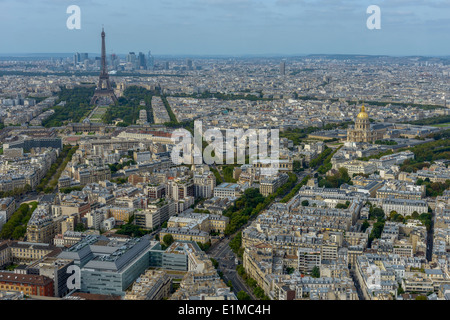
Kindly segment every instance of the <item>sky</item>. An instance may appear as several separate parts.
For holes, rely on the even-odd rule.
[[[254,55],[349,54],[359,54],[409,56],[414,55],[435,56],[450,55],[450,0],[125,0],[0,0],[0,53],[66,53],[79,52],[100,53],[100,35],[103,24],[106,32],[107,53],[147,52],[151,50],[154,55]],[[81,29],[67,29],[66,22],[70,15],[66,12],[69,5],[78,5],[81,11]],[[381,11],[381,29],[368,30],[366,22],[371,15],[366,12],[369,5],[378,5]]]

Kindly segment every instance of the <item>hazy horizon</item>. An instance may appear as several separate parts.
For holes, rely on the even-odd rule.
[[[156,56],[236,56],[255,55],[259,56],[328,54],[408,56],[450,56],[450,1],[440,0],[380,0],[375,2],[371,0],[156,0],[141,1],[130,0],[125,3],[115,0],[0,0],[0,28],[7,31],[2,36],[1,55],[10,54],[81,52],[100,52],[100,35],[103,24],[105,28],[107,53],[151,52]],[[381,30],[368,30],[366,23],[370,15],[366,11],[369,6],[375,4],[381,8]],[[81,8],[81,29],[69,30],[65,24],[70,15],[66,11],[72,4]]]
[[[295,58],[306,57],[323,56],[327,57],[334,56],[366,57],[411,58],[437,58],[450,59],[450,54],[446,55],[380,55],[372,54],[350,53],[321,53],[299,54],[268,53],[266,54],[253,54],[251,53],[245,54],[185,54],[181,53],[177,54],[166,54],[165,53],[152,55],[156,58],[196,58],[200,59],[215,58],[281,58],[279,59],[288,58]],[[26,58],[37,58],[41,57],[46,58],[54,57],[63,58],[72,58],[75,52],[15,52],[11,53],[0,53],[0,57],[5,58],[9,57]],[[76,51],[80,53],[88,53],[90,57],[101,57],[101,52],[84,52]],[[128,53],[113,53],[125,58]],[[135,53],[139,53],[136,50]],[[111,53],[107,53],[108,56]]]

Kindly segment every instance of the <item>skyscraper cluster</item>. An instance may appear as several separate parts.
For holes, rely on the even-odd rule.
[[[151,53],[151,51],[149,51],[147,57],[144,53],[140,52],[136,55],[136,53],[134,52],[129,52],[126,57],[126,68],[130,70],[153,70],[154,66],[154,58]]]

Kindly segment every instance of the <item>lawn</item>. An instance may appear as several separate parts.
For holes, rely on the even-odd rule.
[[[450,122],[448,123],[438,124],[432,125],[430,126],[437,127],[445,127],[450,126]]]

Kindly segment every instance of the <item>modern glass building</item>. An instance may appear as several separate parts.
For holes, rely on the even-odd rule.
[[[189,263],[188,257],[190,252],[201,250],[195,242],[189,241],[177,241],[165,250],[161,250],[161,244],[157,241],[152,241],[149,235],[139,238],[127,239],[97,235],[89,235],[81,241],[61,253],[57,258],[74,260],[74,265],[79,266],[81,273],[81,292],[108,295],[125,295],[125,292],[142,273],[149,268],[161,268],[165,270],[182,271],[187,271]]]
[[[75,260],[74,263],[81,268],[81,291],[89,293],[109,295],[124,295],[126,290],[144,271],[150,267],[150,261],[159,261],[158,257],[162,252],[159,242],[155,241],[151,241],[149,236],[145,236],[141,238],[123,239],[111,238],[107,238],[103,236],[89,236],[81,242],[60,254],[60,257],[71,258]],[[153,259],[149,257],[156,255]]]

